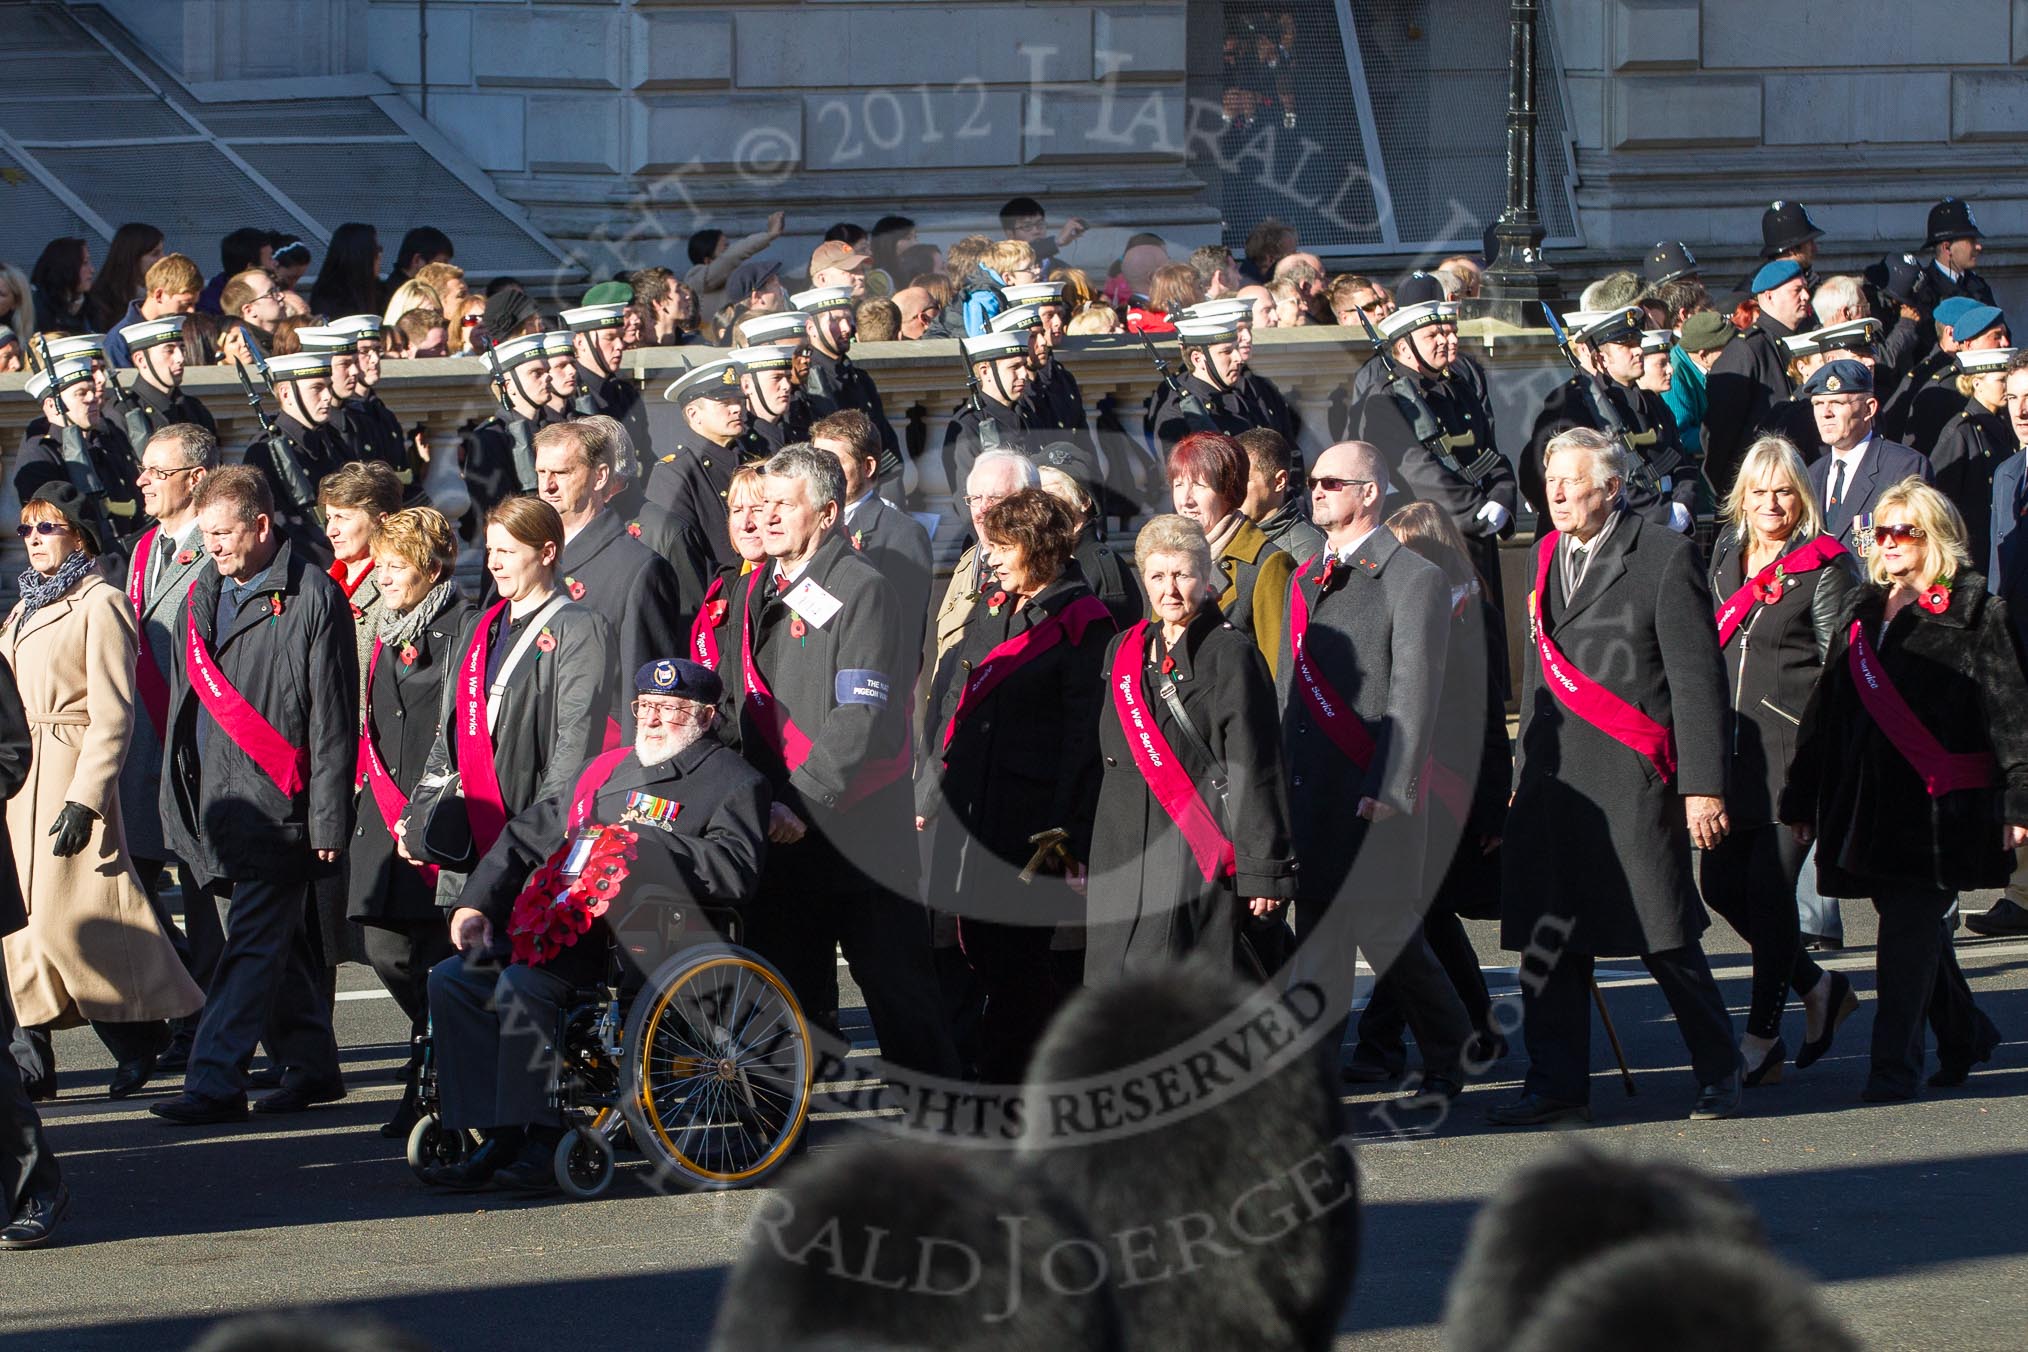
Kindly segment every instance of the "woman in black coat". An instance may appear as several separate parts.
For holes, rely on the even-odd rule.
[[[918,828],[936,823],[929,854],[930,903],[959,917],[959,942],[987,997],[979,1031],[979,1076],[989,1083],[1017,1084],[1049,1019],[1079,983],[1080,958],[1075,949],[1083,921],[1082,893],[1099,785],[1098,729],[1105,644],[1114,632],[1113,619],[1070,565],[1077,531],[1070,510],[1042,489],[1027,489],[996,504],[982,518],[982,548],[997,576],[997,587],[979,597],[963,638],[946,654],[936,674],[929,739],[932,760],[917,784]],[[1037,858],[1039,833],[1062,831],[1061,848]],[[1035,861],[1029,882],[1020,875]]]
[[[1937,488],[1957,507],[1967,526],[1969,556],[1978,563],[1990,556],[1993,483],[1996,470],[2018,447],[2005,406],[2007,378],[2013,363],[2011,349],[1960,350],[1958,386],[1968,395],[1962,409],[1946,423],[1930,455]]]
[[[686,656],[719,673],[724,691],[713,735],[735,750],[740,747],[737,700],[741,679],[741,638],[738,620],[746,612],[745,593],[751,575],[768,561],[761,533],[766,511],[761,489],[763,475],[757,463],[736,469],[726,493],[727,530],[737,561],[721,566],[710,580],[691,627]]]
[[[1278,912],[1295,894],[1296,873],[1277,701],[1265,661],[1250,636],[1234,628],[1221,613],[1214,590],[1221,582],[1200,526],[1181,515],[1162,515],[1142,527],[1135,546],[1136,566],[1156,619],[1139,622],[1109,643],[1105,656],[1105,704],[1098,714],[1098,739],[1104,767],[1093,830],[1084,982],[1094,986],[1202,951],[1223,967],[1260,979],[1279,962],[1287,925]],[[1149,776],[1162,773],[1132,727],[1137,717],[1146,719],[1160,757],[1182,768],[1195,803],[1173,797],[1165,806]]]
[[[1823,529],[1822,517],[1798,450],[1783,438],[1768,436],[1749,446],[1722,511],[1728,526],[1716,541],[1709,577],[1733,710],[1726,796],[1731,833],[1703,856],[1700,881],[1704,902],[1748,941],[1753,960],[1752,994],[1741,1049],[1746,1087],[1779,1081],[1788,1052],[1779,1030],[1790,989],[1806,1005],[1807,1033],[1795,1059],[1799,1068],[1810,1065],[1827,1051],[1838,1027],[1858,1006],[1846,976],[1819,968],[1802,947],[1795,889],[1808,849],[1775,821],[1775,810],[1795,748],[1799,719],[1818,680],[1848,597],[1859,586],[1858,561]]]
[[[399,856],[393,830],[425,769],[436,738],[438,717],[460,653],[456,640],[473,612],[453,578],[457,543],[451,524],[433,508],[421,507],[396,512],[383,519],[370,548],[379,590],[365,666],[365,721],[360,748],[354,837],[347,853],[347,917],[362,927],[366,959],[412,1024],[412,1042],[428,1032],[427,981],[430,968],[452,952],[446,919],[436,905],[437,869]],[[404,1140],[417,1117],[415,1075],[420,1058],[412,1057],[402,1104],[382,1135]]]
[[[1933,1087],[1956,1086],[1993,1053],[2001,1033],[1975,1005],[1954,954],[1948,915],[1959,890],[2000,888],[2013,870],[2012,850],[2028,842],[2028,686],[2003,603],[1970,565],[1963,522],[1942,493],[1913,477],[1887,490],[1874,505],[1870,581],[1850,598],[1801,728],[1779,814],[1801,840],[1816,839],[1820,890],[1827,896],[1871,898],[1879,915],[1876,963],[1878,997],[1866,1101],[1913,1099],[1924,1058],[1924,1012],[1937,1033],[1939,1069],[1927,1082]]]

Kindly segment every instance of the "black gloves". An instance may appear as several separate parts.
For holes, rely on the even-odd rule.
[[[88,843],[95,814],[90,809],[75,803],[66,803],[59,813],[48,834],[54,838],[53,853],[58,858],[72,857],[82,851]]]

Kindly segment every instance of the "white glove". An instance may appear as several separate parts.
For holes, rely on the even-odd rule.
[[[1511,512],[1497,501],[1489,500],[1480,507],[1475,515],[1476,519],[1487,524],[1493,533],[1503,530],[1511,518]]]
[[[1670,507],[1670,528],[1680,533],[1687,534],[1691,532],[1694,522],[1691,512],[1685,505],[1679,502],[1671,502]]]

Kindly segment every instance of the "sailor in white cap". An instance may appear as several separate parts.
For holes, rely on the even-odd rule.
[[[1182,438],[1197,431],[1218,431],[1233,435],[1259,425],[1239,385],[1243,369],[1236,350],[1242,322],[1231,316],[1208,318],[1180,314],[1175,323],[1176,337],[1182,347],[1183,371],[1173,387],[1167,382],[1157,387],[1149,408],[1153,438],[1158,455],[1164,455]]]
[[[1255,322],[1253,302],[1237,296],[1201,302],[1186,309],[1181,316],[1193,321],[1230,322],[1234,325],[1230,360],[1207,365],[1198,378],[1204,385],[1217,386],[1209,370],[1215,364],[1238,396],[1235,404],[1220,391],[1219,405],[1232,403],[1234,415],[1247,427],[1265,427],[1279,432],[1292,448],[1298,448],[1302,427],[1300,416],[1272,380],[1250,367]],[[1174,413],[1167,406],[1173,396],[1165,384],[1157,386],[1152,397],[1148,426],[1151,430]],[[1184,353],[1186,372],[1199,369],[1191,351],[1203,348],[1186,342]],[[1301,458],[1299,449],[1295,461],[1297,483],[1301,481]],[[1202,400],[1204,391],[1195,391]]]
[[[1496,448],[1494,420],[1479,370],[1460,359],[1456,304],[1435,298],[1395,309],[1376,324],[1386,351],[1368,360],[1378,368],[1391,363],[1397,379],[1379,384],[1351,409],[1347,437],[1377,445],[1388,459],[1393,486],[1405,500],[1426,500],[1441,508],[1464,536],[1472,559],[1500,605],[1499,539],[1512,533],[1519,495],[1513,467]]]
[[[828,400],[836,408],[856,408],[870,418],[882,444],[878,480],[886,482],[901,472],[900,440],[886,416],[878,388],[869,372],[852,362],[848,353],[857,333],[857,299],[851,286],[836,285],[811,288],[791,296],[791,304],[807,317],[807,334],[812,354],[807,385],[812,393]]]
[[[559,316],[565,328],[571,333],[578,370],[579,394],[589,396],[592,407],[585,408],[580,397],[578,412],[602,412],[624,422],[636,446],[645,454],[652,445],[640,385],[620,371],[625,348],[622,333],[629,306],[624,302],[588,305],[562,310]]]
[[[565,420],[549,407],[550,363],[545,347],[546,334],[523,335],[493,345],[484,356],[499,407],[495,413],[462,434],[461,464],[478,520],[494,507],[512,496],[536,491],[533,438],[542,427]]]
[[[973,462],[982,450],[1000,449],[1031,455],[1049,438],[1029,433],[1019,407],[1032,376],[1032,346],[1026,331],[1013,330],[976,335],[959,340],[971,385],[971,397],[955,410],[945,432],[942,455],[943,468],[954,495],[962,492]]]
[[[404,505],[416,505],[424,499],[425,463],[415,435],[378,395],[384,350],[382,318],[364,313],[340,317],[323,328],[332,336],[326,345],[333,358],[334,431],[342,425],[345,440],[358,458],[376,460],[391,466],[403,484]],[[351,362],[343,361],[342,337],[351,338]]]
[[[807,441],[814,413],[795,376],[796,352],[805,345],[799,338],[792,343],[771,343],[734,349],[729,356],[740,370],[740,381],[749,411],[741,447],[741,461],[762,459],[791,444]],[[833,410],[827,405],[817,416]]]
[[[679,576],[710,577],[718,568],[740,562],[729,538],[726,499],[733,475],[739,465],[740,439],[746,424],[746,406],[738,366],[731,360],[713,360],[692,368],[667,386],[662,397],[679,406],[684,422],[671,449],[666,449],[649,472],[645,498],[667,509],[689,534],[698,557],[688,569],[678,562]]]
[[[200,401],[180,391],[187,358],[181,337],[186,316],[177,315],[132,323],[120,331],[137,376],[130,393],[152,431],[174,423],[196,424],[216,436],[216,421]]]
[[[349,453],[329,424],[337,403],[331,388],[331,359],[327,353],[300,352],[266,359],[266,371],[281,411],[273,420],[274,437],[260,432],[246,450],[243,460],[263,472],[275,501],[277,523],[298,550],[324,568],[332,562],[333,552],[320,524],[316,493],[321,479],[347,461]]]
[[[596,411],[593,400],[580,387],[574,336],[567,330],[557,329],[533,335],[541,340],[541,350],[548,364],[548,398],[545,404],[553,421],[567,420],[577,416],[586,416]],[[579,406],[580,396],[584,403]]]
[[[2010,348],[1963,350],[1954,355],[1960,374],[1958,385],[1966,397],[1963,406],[1945,425],[1930,455],[1936,486],[1959,508],[1967,527],[1968,549],[1975,566],[1984,570],[1991,556],[1995,472],[2017,449],[2007,408],[2007,384],[2016,349]]]
[[[107,421],[91,358],[85,354],[53,359],[48,370],[38,371],[27,380],[25,392],[39,402],[47,421],[46,430],[29,435],[17,457],[13,482],[19,499],[26,503],[43,484],[67,480],[87,496],[110,549],[115,535],[123,548],[146,526],[137,488],[138,458],[124,432]]]

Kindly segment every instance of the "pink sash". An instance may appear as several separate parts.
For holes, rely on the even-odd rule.
[[[1126,632],[1109,677],[1115,709],[1137,768],[1155,799],[1182,835],[1205,881],[1214,883],[1233,878],[1236,870],[1235,848],[1200,795],[1195,783],[1179,762],[1147,706],[1143,677],[1149,621],[1141,621]]]
[[[364,688],[364,716],[358,750],[355,790],[363,783],[370,786],[374,803],[391,838],[408,807],[408,798],[397,786],[379,754],[372,735],[371,693],[383,642],[376,637],[370,653]],[[439,871],[438,866],[416,862],[426,881],[435,884]]]
[[[1716,614],[1719,644],[1723,649],[1757,605],[1754,592],[1772,580],[1778,570],[1788,576],[1803,575],[1817,570],[1849,551],[1830,534],[1820,533],[1799,547],[1778,558],[1745,583],[1725,601]]]
[[[149,528],[137,541],[129,572],[127,594],[135,614],[137,629],[136,683],[139,695],[158,737],[166,740],[168,720],[169,694],[166,682],[152,656],[145,623],[142,618],[146,601],[145,582],[154,547],[160,535],[160,526]]]
[[[711,606],[723,600],[724,577],[714,577],[707,591],[691,628],[691,648],[694,659],[709,669],[717,670],[720,660],[720,650],[718,632],[723,616],[717,624],[711,620]]]
[[[568,849],[568,837],[589,820],[596,796],[610,779],[621,761],[632,752],[632,747],[604,751],[589,762],[574,785],[573,798],[565,823],[566,840],[565,853]]]
[[[1311,613],[1303,594],[1303,585],[1315,560],[1315,556],[1300,567],[1292,578],[1289,617],[1295,683],[1301,690],[1308,708],[1330,741],[1363,773],[1371,763],[1377,747],[1367,726],[1312,665],[1305,646]]]
[[[1854,620],[1848,634],[1848,664],[1861,701],[1877,726],[1923,781],[1927,793],[1934,798],[1953,791],[1994,787],[1999,783],[1997,762],[1990,752],[1954,753],[1947,750],[1920,720],[1891,681],[1866,638],[1862,623]]]
[[[193,601],[197,583],[192,582],[186,607],[187,629],[186,662],[193,692],[221,729],[264,771],[285,797],[292,797],[306,786],[308,765],[307,753],[293,746],[236,690],[218,668],[198,630]]]
[[[453,732],[460,785],[474,839],[475,856],[483,856],[497,840],[507,821],[503,790],[499,783],[491,734],[487,725],[487,667],[491,628],[510,603],[502,599],[482,615],[459,672],[454,707],[455,728]]]
[[[1545,683],[1560,703],[1581,720],[1647,759],[1666,783],[1675,781],[1677,761],[1673,732],[1573,666],[1548,635],[1540,613],[1560,532],[1552,530],[1539,541],[1536,584],[1528,599],[1531,632],[1543,670]]]
[[[947,750],[958,723],[1006,679],[1026,663],[1068,638],[1072,643],[1081,642],[1091,623],[1110,619],[1110,613],[1096,597],[1086,595],[1035,626],[996,645],[972,672],[962,691],[954,713],[942,733],[940,749]]]
[[[1442,804],[1454,822],[1461,825],[1468,820],[1472,804],[1473,786],[1461,775],[1432,756],[1426,763],[1423,779],[1433,797]]]
[[[764,567],[750,572],[740,614],[742,679],[745,702],[766,745],[780,756],[791,773],[807,761],[814,744],[773,695],[754,658],[751,642],[755,620],[750,610],[754,590],[768,573]],[[841,810],[912,774],[912,751],[904,731],[900,750],[894,757],[867,761],[839,798],[837,808]]]

